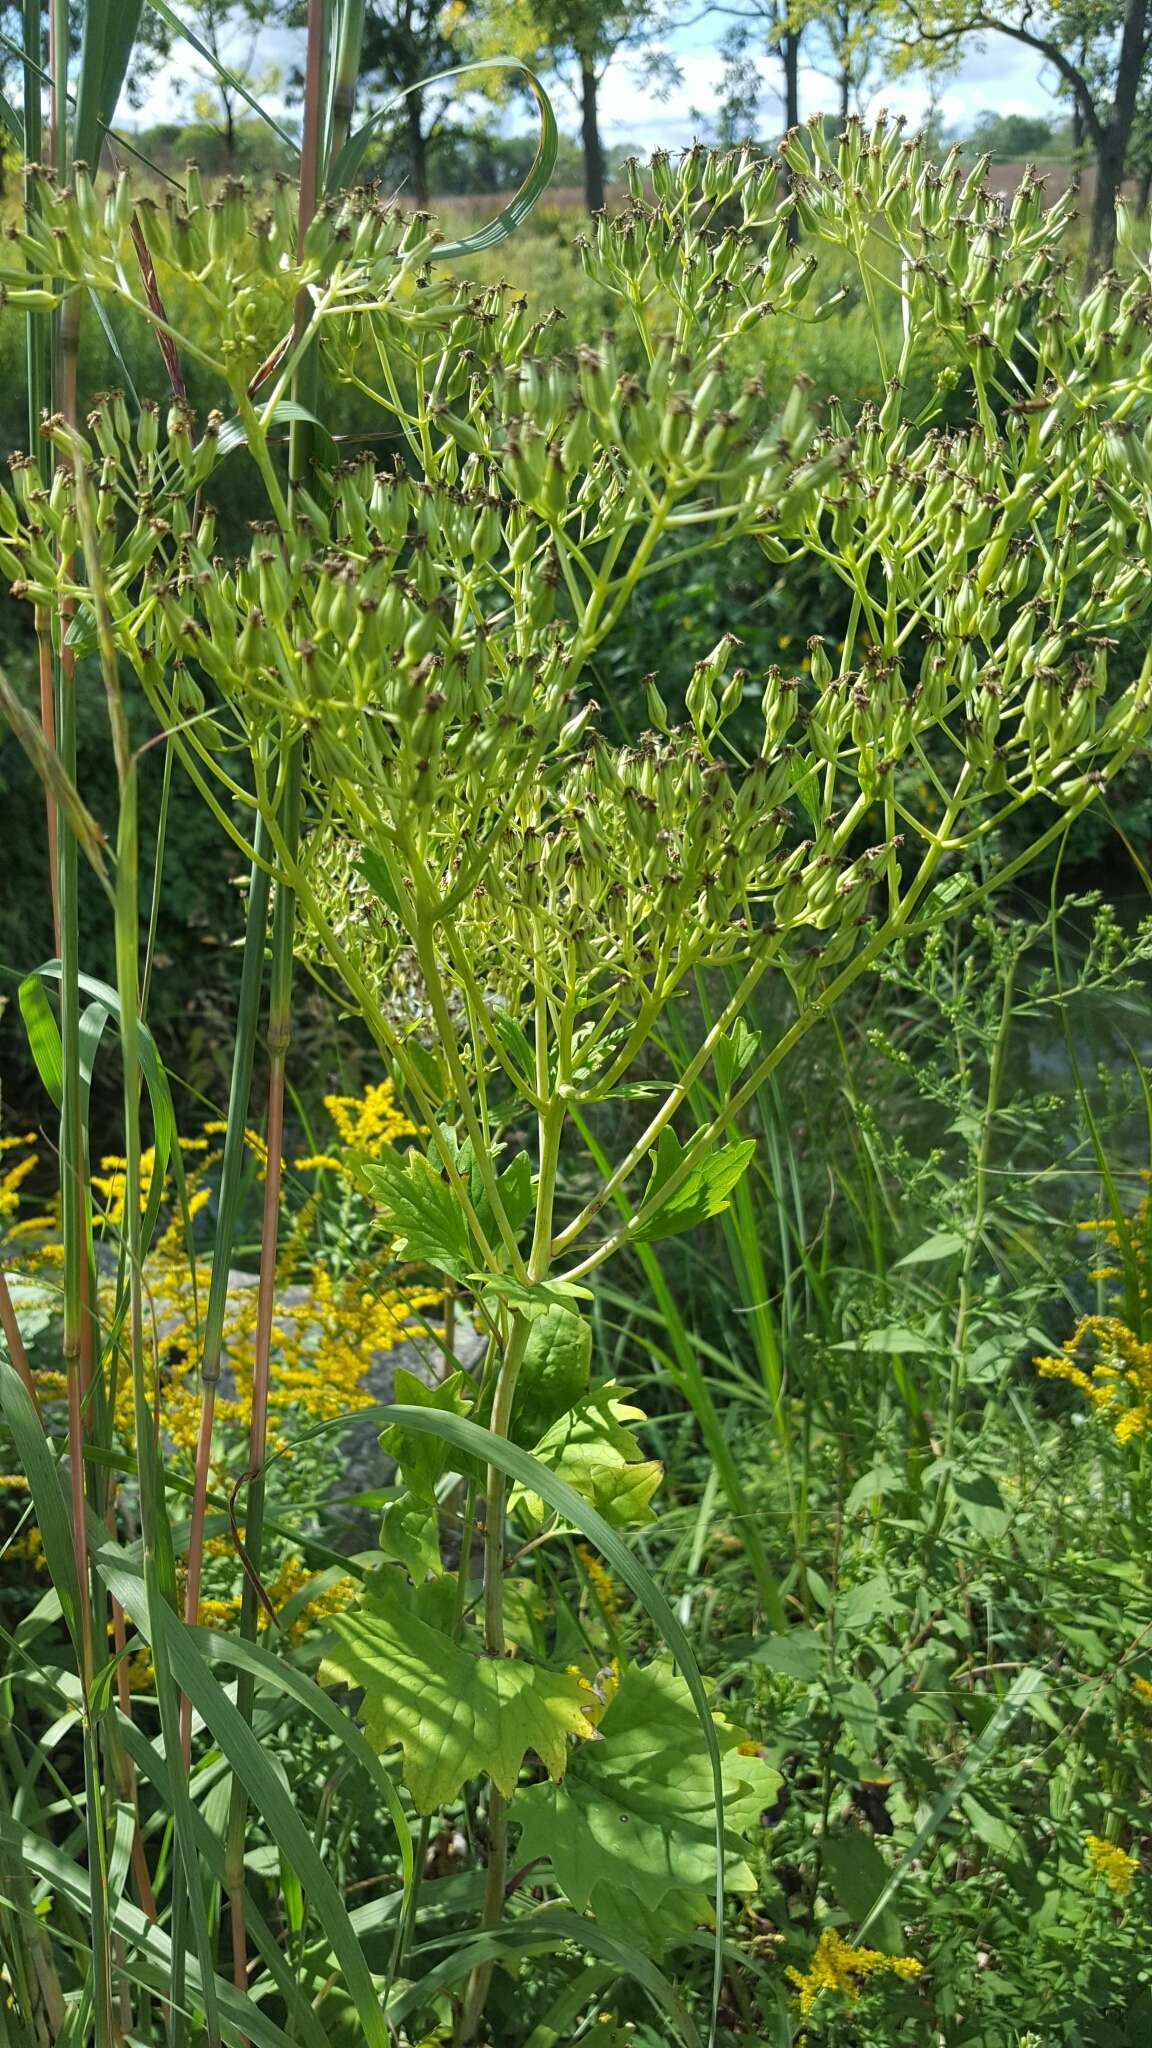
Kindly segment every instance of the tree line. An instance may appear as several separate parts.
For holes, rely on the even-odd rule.
[[[1136,178],[1145,204],[1152,181],[1152,0],[718,0],[709,5],[697,0],[367,0],[362,88],[379,101],[404,94],[393,137],[382,130],[382,150],[417,204],[428,200],[435,170],[437,190],[496,189],[516,180],[523,143],[490,119],[461,119],[457,91],[421,83],[472,58],[508,53],[569,87],[579,111],[579,163],[570,151],[560,178],[581,176],[588,210],[602,209],[611,165],[602,138],[600,95],[608,66],[626,52],[657,95],[677,80],[676,32],[705,22],[714,29],[724,72],[717,107],[699,122],[719,141],[779,138],[762,134],[763,58],[771,58],[778,82],[782,132],[799,124],[802,63],[829,77],[830,109],[841,122],[867,102],[887,79],[916,65],[941,82],[973,39],[1006,38],[1029,51],[1052,79],[1067,110],[1068,160],[1095,166],[1089,231],[1091,271],[1107,268],[1115,253],[1117,195],[1126,176]],[[291,63],[272,63],[265,54],[303,24],[305,0],[178,0],[162,12],[147,8],[128,93],[138,104],[174,51],[176,14],[203,45],[195,110],[220,135],[226,162],[237,161],[250,96],[300,88]],[[0,0],[0,85],[10,92],[17,64],[15,49],[31,0]],[[492,94],[510,89],[490,72]]]

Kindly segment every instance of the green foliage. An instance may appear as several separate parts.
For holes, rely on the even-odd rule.
[[[564,1776],[571,1740],[587,1733],[586,1699],[576,1678],[522,1661],[487,1657],[471,1631],[456,1640],[450,1628],[451,1582],[435,1583],[423,1590],[407,1587],[399,1575],[386,1569],[377,1575],[357,1611],[334,1618],[335,1646],[327,1653],[320,1677],[327,1683],[342,1682],[363,1689],[362,1717],[370,1740],[382,1755],[398,1742],[404,1753],[404,1780],[418,1813],[428,1814],[456,1799],[464,1782],[486,1772],[506,1798],[513,1793],[527,1751],[534,1751],[554,1779]]]
[[[533,1447],[535,1457],[593,1506],[612,1527],[654,1520],[651,1499],[663,1478],[659,1461],[646,1460],[628,1422],[645,1420],[643,1411],[619,1398],[619,1391],[609,1381],[570,1401],[566,1411],[555,1420]],[[537,1523],[544,1518],[544,1504],[528,1485],[521,1495],[527,1512]]]
[[[510,1438],[528,1448],[535,1446],[555,1424],[572,1411],[588,1389],[592,1355],[592,1332],[589,1320],[556,1303],[532,1323],[527,1337],[524,1359],[518,1379],[509,1428]]]
[[[718,1148],[680,1177],[684,1152],[671,1128],[660,1135],[650,1180],[641,1206],[655,1211],[649,1223],[641,1216],[631,1233],[634,1242],[650,1242],[694,1228],[727,1208],[732,1191],[747,1168],[755,1148],[755,1140],[738,1141]],[[675,1180],[674,1192],[664,1200],[665,1185]]]
[[[358,1171],[402,1253],[412,1260],[427,1265],[459,1282],[465,1282],[476,1263],[464,1216],[451,1190],[441,1179],[431,1159],[412,1148],[402,1164],[397,1160],[362,1162]]]
[[[640,1921],[649,1940],[668,1939],[705,1916],[715,1868],[711,1778],[700,1757],[695,1713],[685,1686],[666,1660],[644,1667],[626,1666],[597,1726],[598,1740],[582,1743],[561,1783],[530,1787],[517,1798],[512,1817],[521,1821],[520,1856],[550,1861],[560,1886],[574,1907],[593,1910],[602,1927],[633,1940]],[[757,1878],[744,1857],[744,1837],[757,1838],[761,1813],[773,1803],[780,1780],[756,1755],[743,1753],[741,1733],[718,1715],[717,1724],[724,1760],[726,1843],[725,1883],[732,1892],[754,1892]]]
[[[1077,300],[1062,255],[1069,211],[1026,182],[1009,207],[887,126],[787,138],[788,186],[750,151],[656,159],[617,221],[598,220],[582,260],[616,331],[562,340],[510,290],[458,284],[447,264],[502,240],[547,176],[551,113],[528,189],[490,229],[450,246],[369,190],[335,191],[376,130],[351,131],[350,83],[365,17],[342,5],[328,57],[313,8],[303,215],[284,186],[254,208],[240,185],[148,202],[125,177],[34,175],[4,271],[12,305],[66,327],[84,294],[144,322],[214,383],[214,411],[105,394],[80,428],[67,388],[0,501],[0,552],[56,676],[61,747],[2,691],[63,826],[60,1063],[69,1487],[15,1358],[9,1407],[71,1633],[68,1707],[80,1717],[96,2048],[114,2048],[113,1970],[137,1825],[104,1663],[109,1609],[87,1563],[151,1646],[166,1792],[148,1810],[173,1980],[159,1999],[213,2038],[221,1960],[294,2031],[346,2021],[350,2036],[449,2031],[455,2048],[590,2026],[606,1963],[618,2007],[644,1991],[690,2040],[791,2031],[836,2023],[834,2000],[955,2035],[979,1997],[917,1912],[933,1880],[978,1878],[951,1854],[958,1810],[1014,1884],[1013,1830],[1032,1829],[1026,1909],[1069,1925],[1068,1899],[1127,1889],[1141,1765],[1047,1806],[1062,1875],[1055,1906],[1025,1798],[992,1792],[1009,1741],[1093,1745],[1096,1674],[1136,1660],[1149,1620],[1142,1580],[1125,1579],[1111,1643],[1086,1641],[1074,1554],[1031,1520],[1038,1407],[1007,1458],[994,1419],[1058,1292],[1031,1145],[1055,1112],[1022,1116],[1008,1062],[1017,1019],[1066,1002],[1067,978],[1032,972],[1034,936],[984,906],[1147,751],[1152,657],[1117,648],[1144,627],[1152,495],[1148,261]],[[218,1411],[207,1346],[190,1530],[170,1520],[145,1261],[153,1231],[139,1115],[157,1063],[140,1031],[138,765],[130,697],[255,877],[228,1124],[242,1149],[271,879],[268,1136],[250,1436],[226,1499],[245,1574],[234,1700],[210,1670],[230,1652],[178,1618],[177,1545],[199,1571]],[[409,1098],[408,1153],[381,1098],[317,1170],[342,1183],[330,1228],[343,1276],[394,1252],[436,1277],[447,1370],[428,1381],[402,1368],[381,1418],[397,1484],[352,1495],[382,1513],[379,1562],[353,1605],[331,1616],[322,1681],[358,1691],[366,1739],[290,1660],[256,1646],[269,1459],[267,1360],[282,1320],[281,1163],[294,953],[345,1001]],[[694,662],[668,654],[643,688],[651,730],[602,735],[589,691],[641,596],[741,547],[779,574],[840,585],[844,634],[815,636],[799,674],[738,668],[734,620]],[[125,1158],[113,1326],[99,1330],[86,1235],[86,1056],[74,866],[83,852],[113,908]],[[774,391],[740,367],[781,319],[822,325],[854,295],[872,332],[877,403]],[[79,787],[64,641],[100,673],[113,745],[116,828],[105,845]],[[805,1116],[842,1122],[853,1171],[793,1140],[778,1076],[805,1041],[837,1064]],[[292,1700],[346,1752],[297,1811],[266,1748]],[[702,1229],[732,1262],[706,1334],[680,1320],[665,1270],[691,1271]],[[1123,947],[1101,917],[1074,986],[1117,991],[1148,939]],[[244,474],[261,503],[238,555],[223,555],[209,494]],[[358,394],[392,454],[339,459],[332,387]],[[726,1896],[757,1900],[789,1974],[739,1944]],[[931,1140],[866,1099],[872,1068],[920,1095]],[[684,1394],[714,1461],[692,1498],[678,1475],[688,1429],[662,1381]],[[388,1811],[387,1861],[361,1840],[353,1763]],[[711,1523],[720,1503],[755,1569],[729,1585]],[[397,1879],[352,1916],[324,1855],[341,1869]],[[913,976],[920,1013],[861,1020],[859,1006]],[[653,1369],[643,1409],[606,1372],[634,1365],[637,1326]],[[119,1374],[131,1380],[133,1469],[122,1476],[114,1420]],[[611,1259],[654,1289],[648,1311],[595,1278]],[[134,1871],[149,1962],[157,1955],[144,1833]],[[510,2000],[496,1963],[529,1969],[535,2012]],[[1006,1186],[996,1145],[1003,1128],[1026,1130]],[[250,1803],[269,1821],[249,1885]],[[704,1685],[686,1619],[723,1684]],[[248,1905],[268,1978],[249,1971]],[[736,1691],[747,1737],[714,1704]],[[399,1750],[403,1794],[378,1761]]]

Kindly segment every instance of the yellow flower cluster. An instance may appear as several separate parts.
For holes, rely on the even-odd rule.
[[[610,1625],[617,1619],[620,1605],[619,1593],[610,1573],[598,1555],[588,1545],[578,1544],[576,1548],[576,1554],[591,1586],[606,1622]]]
[[[378,1252],[343,1267],[326,1246],[317,1250],[313,1231],[320,1195],[308,1194],[283,1235],[273,1334],[268,1412],[272,1448],[284,1449],[276,1434],[291,1424],[322,1421],[371,1404],[373,1397],[361,1384],[374,1354],[391,1349],[411,1333],[412,1317],[440,1299],[434,1289],[381,1285]],[[203,1402],[197,1376],[207,1287],[188,1246],[188,1227],[213,1199],[212,1173],[222,1154],[210,1144],[226,1127],[210,1121],[199,1136],[180,1140],[185,1169],[186,1205],[169,1200],[169,1217],[152,1246],[144,1269],[146,1334],[151,1357],[156,1401],[165,1438],[178,1453],[194,1454]],[[223,1433],[247,1423],[252,1396],[258,1299],[256,1281],[242,1279],[230,1290],[223,1333],[227,1393],[217,1401],[216,1420]],[[377,1156],[394,1138],[413,1134],[415,1128],[396,1104],[390,1082],[371,1085],[363,1097],[333,1096],[326,1099],[341,1144]],[[21,1252],[21,1271],[44,1281],[46,1306],[58,1284],[61,1252],[52,1216],[7,1229],[8,1242],[21,1230],[34,1238]],[[126,1161],[107,1154],[91,1177],[98,1223],[113,1230],[123,1221]],[[131,1377],[123,1358],[116,1376],[115,1417],[120,1438],[130,1446],[133,1432]],[[15,1210],[20,1185],[37,1161],[33,1152],[0,1179],[0,1220]],[[117,1277],[109,1271],[98,1280],[97,1310],[103,1329],[116,1328]],[[37,1374],[42,1398],[57,1399],[66,1390],[58,1372]],[[156,1163],[151,1149],[141,1158],[141,1201],[146,1201]],[[246,1142],[263,1174],[268,1152],[258,1133],[246,1130]],[[26,1148],[31,1140],[5,1139],[3,1149]]]
[[[789,1965],[785,1973],[796,1988],[798,2008],[802,2016],[808,2016],[822,1992],[837,1992],[853,2002],[858,2001],[864,1981],[873,1976],[887,1973],[909,1981],[922,1974],[923,1965],[914,1958],[888,1955],[883,1952],[851,1946],[835,1929],[827,1928],[822,1932],[806,1972]]]
[[[375,1397],[361,1384],[375,1353],[391,1349],[411,1333],[413,1314],[439,1300],[435,1289],[380,1287],[373,1262],[365,1259],[337,1276],[320,1260],[309,1266],[291,1299],[279,1298],[275,1309],[268,1404],[269,1427],[275,1449],[285,1448],[275,1433],[292,1422],[320,1422],[371,1404]],[[204,1294],[178,1243],[183,1228],[176,1217],[147,1267],[149,1320],[161,1366],[160,1407],[163,1432],[176,1448],[193,1453],[199,1427],[201,1397],[197,1371]],[[239,1284],[230,1292],[222,1332],[230,1390],[216,1402],[216,1420],[222,1428],[243,1424],[250,1411],[255,1366],[258,1296],[256,1284]],[[132,1392],[127,1373],[120,1374],[115,1415],[124,1441],[132,1440]]]
[[[392,1084],[386,1081],[368,1087],[362,1097],[331,1094],[324,1098],[324,1105],[335,1127],[340,1144],[349,1151],[375,1160],[400,1138],[417,1135],[417,1128],[396,1105]],[[347,1171],[346,1161],[337,1154],[321,1153],[296,1161],[297,1169],[303,1171],[330,1170],[344,1175]]]
[[[1142,1342],[1124,1322],[1117,1317],[1092,1315],[1083,1317],[1059,1356],[1037,1358],[1034,1362],[1041,1377],[1064,1380],[1078,1389],[1111,1423],[1117,1440],[1123,1444],[1152,1429],[1152,1343]],[[1075,1362],[1077,1354],[1083,1355],[1090,1344],[1101,1353],[1089,1372]]]
[[[1090,1868],[1105,1880],[1110,1890],[1119,1897],[1125,1897],[1130,1890],[1139,1866],[1138,1860],[1117,1846],[1089,1832],[1084,1838]]]
[[[1143,1704],[1152,1705],[1152,1682],[1140,1676],[1132,1680],[1132,1692]]]
[[[34,1149],[35,1141],[33,1134],[0,1138],[0,1223],[15,1214],[19,1206],[21,1187],[38,1163],[39,1155]],[[3,1155],[11,1152],[23,1152],[24,1156],[7,1165],[3,1165]]]
[[[309,1630],[329,1616],[347,1609],[360,1591],[356,1581],[347,1576],[319,1588],[316,1593],[299,1601],[290,1621],[283,1627],[283,1640],[293,1647],[303,1641]],[[272,1609],[279,1617],[284,1607],[320,1576],[310,1574],[298,1556],[291,1554],[283,1558],[276,1575],[266,1589]],[[201,1626],[224,1632],[238,1620],[243,1599],[240,1590],[199,1598],[196,1619]],[[149,1651],[143,1647],[126,1660],[130,1691],[145,1690],[153,1684],[156,1676]],[[229,1538],[212,1539],[205,1547],[206,1560],[227,1555],[235,1565],[235,1553]],[[272,1623],[262,1603],[257,1610],[257,1631],[264,1632]],[[181,1569],[177,1575],[181,1594],[183,1590],[184,1574]]]

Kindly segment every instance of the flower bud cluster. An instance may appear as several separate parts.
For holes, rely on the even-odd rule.
[[[433,256],[438,238],[428,217],[381,204],[372,190],[352,189],[321,203],[300,244],[295,187],[283,176],[274,182],[272,202],[253,201],[241,179],[230,178],[209,196],[195,164],[188,165],[182,188],[171,188],[163,205],[136,188],[128,172],[120,171],[100,196],[88,166],[77,161],[66,187],[45,166],[30,167],[31,198],[24,216],[5,230],[8,255],[0,264],[0,293],[13,305],[42,308],[58,303],[63,290],[80,282],[157,317],[156,279],[164,293],[176,281],[181,308],[194,304],[211,333],[220,370],[232,383],[244,383],[282,345],[301,292],[336,307],[400,297]],[[450,294],[447,284],[424,295],[423,315]]]
[[[815,130],[786,138],[790,199],[749,152],[657,159],[618,223],[598,223],[587,264],[644,330],[570,341],[508,289],[407,280],[432,250],[427,228],[356,194],[328,208],[296,260],[291,195],[281,186],[263,228],[232,185],[143,219],[155,261],[220,313],[221,361],[240,419],[100,398],[81,430],[45,421],[58,458],[50,485],[21,457],[0,500],[0,570],[38,606],[66,602],[82,637],[96,568],[118,643],[158,715],[209,772],[219,719],[260,758],[301,739],[310,797],[325,826],[310,848],[317,891],[347,950],[380,982],[411,956],[416,918],[452,930],[510,1013],[524,1001],[525,961],[588,1009],[616,1012],[692,969],[769,947],[799,979],[849,960],[877,903],[898,904],[914,848],[954,853],[1036,792],[1076,809],[1143,745],[1152,719],[1152,661],[1118,674],[1120,633],[1147,609],[1152,525],[1152,278],[1106,279],[1079,305],[1055,256],[1066,219],[1027,184],[1006,208],[952,157],[937,171],[895,126],[850,124],[836,144]],[[600,738],[586,675],[644,579],[742,536],[756,537],[782,583],[810,558],[831,569],[852,597],[852,623],[837,656],[816,636],[800,674],[747,675],[731,633],[697,661],[677,648],[645,686],[652,731],[622,747]],[[904,258],[904,372],[919,343],[948,352],[972,399],[964,424],[946,427],[936,406],[910,419],[900,373],[875,403],[815,405],[802,377],[778,406],[748,369],[746,340],[774,309],[802,310],[815,255],[797,261],[784,226],[793,199],[818,247],[859,251],[882,215]],[[272,331],[304,287],[326,300],[324,362],[364,386],[365,341],[388,367],[379,402],[408,459],[324,461],[252,530],[238,559],[223,555],[206,490],[223,453],[276,424],[273,399],[258,420],[237,380],[268,336],[245,326],[244,293]],[[132,296],[140,284],[120,185],[100,211],[81,173],[68,194],[46,181],[24,237],[22,275],[83,276]],[[384,894],[360,872],[367,843],[392,879]],[[1019,374],[1020,321],[1030,338],[1026,381]],[[908,794],[934,780],[930,807]]]

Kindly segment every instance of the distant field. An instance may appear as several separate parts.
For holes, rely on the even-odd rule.
[[[469,194],[465,195],[433,195],[430,204],[438,216],[451,217],[498,211],[507,201],[507,194]],[[577,186],[557,185],[549,188],[542,203],[549,210],[578,213],[584,209],[583,191]],[[993,190],[1004,193],[1015,191],[1028,167],[1024,161],[993,164],[986,180]],[[1070,164],[1044,161],[1039,166],[1050,201],[1054,201],[1073,180],[1074,172]],[[1095,167],[1089,166],[1079,172],[1079,182],[1085,206],[1091,203],[1095,181]],[[614,184],[607,187],[608,209],[615,210],[627,195],[624,184]],[[1135,181],[1128,181],[1125,190],[1135,192]]]

